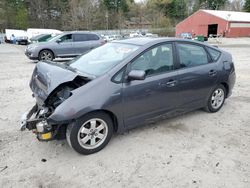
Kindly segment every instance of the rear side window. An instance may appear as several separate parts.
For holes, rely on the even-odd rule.
[[[177,48],[179,56],[180,63],[181,67],[192,67],[200,65],[206,64],[210,61],[208,61],[208,56],[205,50],[202,46],[190,44],[183,44],[179,43],[178,45],[177,43]]]
[[[213,61],[217,61],[219,58],[221,54],[221,52],[219,52],[219,51],[208,47],[207,49],[212,58]]]
[[[85,34],[74,34],[74,41],[77,42],[87,41],[87,35]]]
[[[93,34],[88,34],[87,37],[89,41],[94,40],[99,40],[99,37],[97,35]]]

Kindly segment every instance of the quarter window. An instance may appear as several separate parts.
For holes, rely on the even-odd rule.
[[[99,37],[97,35],[93,34],[89,34],[87,35],[88,37],[87,36],[88,40],[99,40]]]
[[[206,64],[208,63],[208,57],[206,52],[204,48],[200,46],[191,44],[177,44],[177,49],[179,54],[180,66],[183,67],[191,67]]]
[[[144,53],[134,61],[132,62],[131,67],[132,70],[143,70],[145,71],[147,76],[163,73],[174,69],[173,56],[172,44],[163,44],[165,45],[161,45],[149,50]]]
[[[221,53],[218,51],[214,49],[207,47],[209,48],[207,48],[209,53],[211,56],[212,57],[213,61],[217,61],[219,58]]]
[[[112,79],[113,82],[117,83],[121,83],[122,81],[123,75],[126,69],[126,67],[124,68],[117,73],[115,75]]]

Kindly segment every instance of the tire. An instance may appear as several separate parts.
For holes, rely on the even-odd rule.
[[[43,50],[39,52],[39,56],[38,57],[39,61],[45,60],[52,61],[54,59],[54,55],[52,51],[50,50]]]
[[[203,109],[205,109],[205,111],[212,113],[218,112],[222,107],[225,101],[226,95],[226,90],[224,86],[222,85],[218,85],[212,92],[209,97],[207,102],[207,106]]]
[[[86,115],[79,119],[73,122],[67,126],[66,134],[66,138],[69,145],[77,152],[81,154],[87,155],[95,153],[101,150],[107,145],[111,138],[113,134],[113,124],[112,120],[108,114],[100,112],[95,112]]]

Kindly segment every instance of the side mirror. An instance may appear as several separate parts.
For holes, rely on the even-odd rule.
[[[145,71],[141,70],[131,70],[128,74],[128,80],[131,80],[129,81],[134,80],[145,80],[146,75]]]
[[[62,38],[61,40],[60,38],[56,40],[57,43],[61,43],[62,42]]]

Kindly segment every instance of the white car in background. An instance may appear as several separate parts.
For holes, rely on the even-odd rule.
[[[119,40],[123,38],[121,35],[105,35],[101,37],[107,42],[114,41],[115,40]]]
[[[7,42],[12,42],[12,36],[16,37],[15,38],[16,45],[17,44],[23,44],[27,45],[28,43],[28,41],[27,32],[24,30],[9,29],[5,29],[6,38]]]
[[[42,29],[28,28],[27,31],[27,36],[30,43],[30,39],[36,36],[43,34],[52,34],[50,35],[55,36],[63,33],[62,31],[54,29]]]
[[[142,37],[143,35],[139,33],[135,32],[137,33],[130,33],[129,36],[131,38]]]

